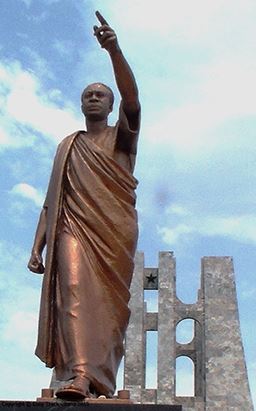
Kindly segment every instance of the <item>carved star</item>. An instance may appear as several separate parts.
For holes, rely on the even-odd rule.
[[[155,281],[157,278],[157,276],[152,274],[151,272],[149,276],[146,276],[146,277],[148,281],[148,283],[155,283]]]

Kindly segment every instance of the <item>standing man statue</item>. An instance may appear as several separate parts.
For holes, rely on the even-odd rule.
[[[121,97],[121,102],[118,121],[114,127],[108,126],[108,115],[112,110],[114,97],[110,88],[101,83],[94,83],[85,88],[81,97],[81,108],[85,117],[86,131],[78,131],[67,137],[59,144],[55,158],[46,198],[39,220],[28,268],[34,273],[44,273],[40,311],[38,341],[36,355],[49,367],[54,368],[57,380],[66,382],[56,391],[56,397],[64,399],[82,399],[86,397],[104,395],[111,398],[115,390],[116,375],[123,353],[123,341],[129,318],[128,302],[130,297],[129,288],[133,271],[133,261],[138,237],[135,190],[138,182],[133,176],[140,119],[140,107],[136,83],[132,72],[118,44],[116,34],[99,12],[95,12],[101,27],[94,26],[94,33],[100,45],[108,51],[111,60],[116,81]],[[47,248],[45,267],[41,255],[46,244]]]

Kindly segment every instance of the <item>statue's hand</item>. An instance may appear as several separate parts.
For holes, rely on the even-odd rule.
[[[94,34],[96,37],[102,48],[104,48],[110,53],[115,51],[120,50],[116,34],[113,29],[109,26],[107,22],[101,14],[97,11],[95,12],[96,16],[101,24],[101,26],[99,27],[95,25],[93,28],[94,28]]]
[[[28,269],[33,272],[39,274],[43,274],[45,269],[43,264],[43,260],[41,254],[35,251],[32,251],[30,259],[28,263]]]

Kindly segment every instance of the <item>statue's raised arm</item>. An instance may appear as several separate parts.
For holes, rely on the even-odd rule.
[[[116,81],[123,103],[123,108],[133,129],[136,129],[138,125],[133,123],[135,121],[134,116],[140,110],[140,105],[138,95],[138,90],[135,78],[131,69],[126,59],[123,54],[119,45],[116,33],[109,25],[103,16],[97,11],[96,16],[101,24],[98,28],[95,24],[94,29],[94,33],[101,47],[107,50],[112,61]]]

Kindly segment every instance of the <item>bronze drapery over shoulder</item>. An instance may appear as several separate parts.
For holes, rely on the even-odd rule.
[[[78,132],[65,139],[58,148],[45,205],[48,220],[46,269],[42,292],[40,315],[38,345],[35,353],[50,367],[55,367],[58,379],[68,380],[74,376],[74,372],[85,373],[93,383],[95,390],[110,396],[114,392],[117,369],[123,354],[123,340],[129,317],[128,303],[129,299],[129,288],[133,270],[133,261],[137,239],[137,215],[134,207],[136,199],[134,191],[137,185],[137,180],[115,160],[115,141],[118,127],[108,127],[101,144],[96,144],[87,137],[86,133]],[[70,299],[63,298],[64,290],[74,296]],[[76,349],[72,348],[74,334],[76,338]],[[73,329],[69,339],[66,332]]]

